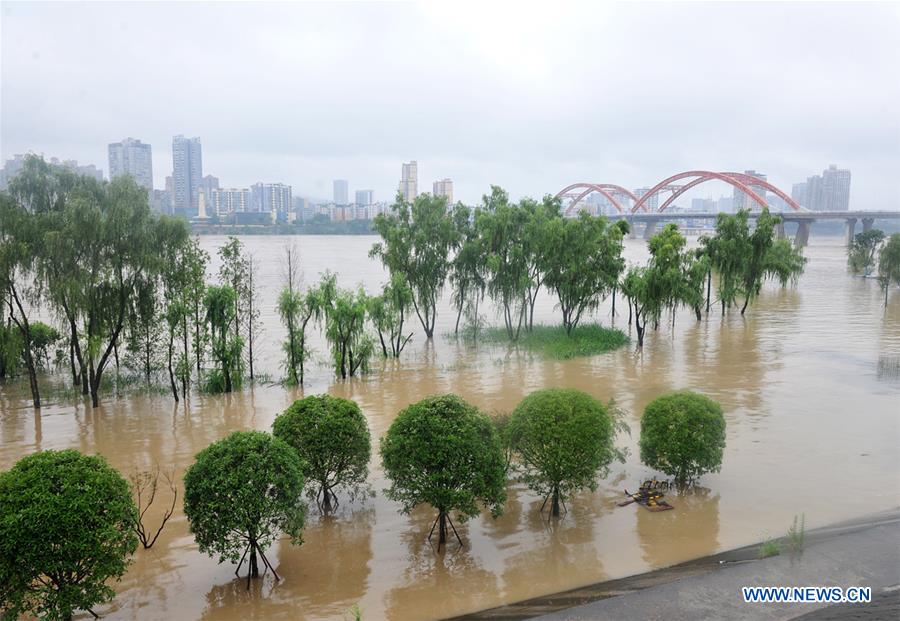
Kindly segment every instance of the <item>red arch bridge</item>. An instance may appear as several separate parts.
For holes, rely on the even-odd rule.
[[[716,218],[717,213],[679,212],[666,212],[676,199],[697,186],[710,181],[724,182],[743,193],[751,218],[756,217],[763,207],[770,207],[766,194],[771,193],[780,198],[787,207],[780,212],[782,220],[777,233],[784,237],[784,222],[797,222],[797,230],[794,241],[799,247],[807,244],[812,223],[817,220],[838,219],[845,220],[848,244],[854,235],[857,221],[861,221],[864,231],[871,228],[875,219],[900,219],[900,211],[839,211],[831,212],[807,210],[782,190],[765,180],[748,173],[691,170],[672,175],[649,188],[633,191],[619,185],[608,183],[572,183],[555,194],[564,201],[564,215],[573,216],[586,197],[595,193],[603,195],[616,211],[610,219],[626,219],[632,226],[632,236],[635,236],[635,225],[644,223],[644,238],[654,235],[658,222],[708,220]]]

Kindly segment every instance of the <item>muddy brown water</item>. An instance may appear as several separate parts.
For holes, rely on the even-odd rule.
[[[629,346],[606,355],[557,362],[503,346],[473,346],[447,338],[455,318],[445,298],[434,342],[425,342],[419,330],[399,363],[376,361],[370,375],[342,383],[324,365],[325,344],[315,336],[317,362],[309,376],[305,394],[327,392],[356,400],[366,415],[376,444],[400,409],[427,395],[453,391],[487,411],[509,411],[530,391],[550,386],[574,387],[624,408],[633,435],[618,438],[631,452],[626,464],[616,464],[596,492],[582,492],[570,501],[564,519],[549,522],[539,512],[540,498],[512,483],[504,515],[495,520],[484,514],[459,529],[466,545],[438,553],[424,540],[434,516],[427,508],[403,516],[381,492],[387,486],[376,457],[371,464],[372,499],[352,502],[344,498],[336,515],[324,518],[311,511],[301,547],[279,541],[268,555],[284,580],[276,582],[270,574],[250,585],[234,576],[234,567],[198,553],[180,507],[152,550],[139,550],[112,603],[99,611],[108,619],[343,619],[357,603],[366,619],[438,619],[636,573],[785,534],[795,514],[804,513],[809,528],[900,505],[900,324],[900,294],[883,310],[877,282],[847,276],[841,239],[815,238],[805,252],[811,262],[796,288],[767,287],[744,319],[734,312],[723,320],[715,311],[698,324],[687,311],[648,336],[642,353]],[[265,384],[228,396],[192,396],[188,404],[175,404],[168,395],[108,398],[98,410],[53,394],[38,415],[28,407],[27,384],[0,384],[0,469],[37,450],[71,448],[102,455],[123,472],[155,465],[174,467],[179,478],[199,450],[237,429],[269,429],[275,416],[303,392]],[[667,391],[684,388],[702,391],[723,404],[729,426],[722,473],[703,476],[701,489],[669,497],[677,509],[655,515],[635,506],[615,508],[622,490],[652,473],[638,462],[639,413],[650,400]],[[374,237],[258,237],[242,238],[261,264],[263,324],[258,367],[275,379],[279,376],[281,330],[274,310],[284,243],[298,243],[307,283],[329,268],[345,287],[361,283],[372,291],[385,279],[380,265],[366,257]],[[552,297],[543,296],[536,311],[537,321],[559,322]],[[625,314],[611,319],[608,301],[594,317],[628,331]],[[628,240],[627,259],[641,261],[646,251],[641,240]],[[225,238],[203,237],[202,244],[213,252]]]

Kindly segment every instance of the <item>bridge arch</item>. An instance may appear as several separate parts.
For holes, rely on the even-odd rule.
[[[575,183],[564,188],[557,193],[555,197],[559,198],[571,191],[580,188],[585,188],[569,205],[565,211],[566,216],[570,213],[577,203],[593,192],[597,192],[606,197],[619,213],[627,213],[629,210],[622,206],[618,200],[613,196],[612,191],[618,191],[636,199],[633,194],[624,188],[611,184]]]
[[[781,198],[795,211],[802,211],[802,207],[780,189],[766,181],[745,173],[727,172],[721,174],[733,178],[750,187],[761,187],[776,194]],[[698,185],[715,178],[708,175],[703,175],[685,185],[680,187],[658,208],[658,212],[662,212],[676,199],[681,195]],[[762,203],[768,206],[766,202]],[[764,193],[760,197],[764,197]]]
[[[710,171],[699,171],[695,170],[679,173],[661,181],[641,196],[632,209],[631,213],[636,213],[652,196],[673,183],[682,179],[700,177],[675,191],[671,197],[659,208],[658,212],[662,212],[674,199],[678,195],[684,192],[688,186],[693,187],[706,181],[715,180],[724,181],[744,192],[753,201],[762,206],[768,206],[764,198],[760,196],[746,184],[740,180],[725,173],[718,173]]]

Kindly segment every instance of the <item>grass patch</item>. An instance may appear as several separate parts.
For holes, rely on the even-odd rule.
[[[758,552],[758,558],[762,559],[780,555],[780,545],[777,540],[769,539],[760,546]]]
[[[805,514],[801,514],[799,521],[797,515],[794,516],[793,523],[788,532],[787,541],[788,547],[793,554],[799,554],[803,552],[805,545]]]
[[[576,328],[571,335],[567,334],[563,326],[535,325],[530,332],[522,329],[516,344],[530,351],[542,354],[548,357],[561,360],[604,353],[626,345],[629,341],[628,336],[621,330],[603,327],[598,324],[584,324]],[[503,343],[510,343],[505,327],[490,327],[482,330],[480,335],[484,342]]]

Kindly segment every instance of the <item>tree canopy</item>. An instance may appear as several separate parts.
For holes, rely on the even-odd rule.
[[[380,452],[385,473],[392,485],[385,491],[388,498],[401,503],[404,513],[425,502],[439,511],[435,523],[439,525],[439,545],[446,543],[449,514],[455,510],[462,521],[479,514],[478,503],[483,503],[495,517],[500,514],[506,498],[506,467],[500,439],[490,419],[476,408],[455,395],[444,395],[426,398],[407,407],[399,413],[381,442]]]
[[[306,397],[296,401],[274,420],[272,434],[294,448],[304,463],[303,472],[310,490],[325,512],[331,511],[332,501],[338,503],[334,489],[345,488],[354,491],[364,484],[368,474],[368,464],[371,453],[371,441],[367,422],[356,402],[325,394]]]
[[[718,472],[721,466],[725,442],[725,419],[720,405],[703,394],[687,391],[661,396],[647,405],[641,420],[640,451],[642,463],[674,477],[678,484],[683,485],[692,481],[706,472]]]
[[[413,306],[428,339],[433,337],[438,302],[449,271],[448,259],[458,242],[458,235],[445,197],[438,197],[427,194],[418,195],[412,203],[407,202],[399,192],[389,214],[381,214],[374,220],[374,229],[383,239],[373,247],[369,255],[379,258],[392,275],[398,274],[405,278],[413,294]]]
[[[302,543],[302,530],[305,520],[305,506],[301,499],[304,486],[303,463],[295,450],[285,442],[266,433],[257,431],[239,431],[210,445],[200,452],[184,476],[184,511],[201,552],[218,556],[220,562],[227,560],[240,566],[249,552],[249,578],[258,576],[257,552],[261,556],[264,564],[273,569],[264,552],[281,533],[288,534],[294,544]]]
[[[138,516],[128,484],[102,457],[84,455],[74,450],[46,450],[23,458],[8,471],[0,474],[0,617],[5,609],[13,619],[20,615],[34,615],[44,619],[67,620],[78,610],[90,611],[94,606],[110,601],[115,594],[109,582],[119,579],[124,573],[137,546],[138,540],[133,528]]]
[[[554,516],[560,515],[560,503],[573,492],[583,488],[596,489],[597,479],[605,476],[613,460],[625,457],[614,445],[615,434],[623,427],[609,411],[608,407],[584,392],[572,389],[553,389],[534,391],[517,405],[508,423],[509,440],[515,455],[516,465],[528,487],[551,501],[551,511]]]

